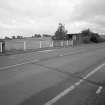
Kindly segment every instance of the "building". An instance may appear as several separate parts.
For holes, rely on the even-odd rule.
[[[72,39],[77,40],[81,39],[81,33],[74,33],[72,34],[67,34],[68,39]]]

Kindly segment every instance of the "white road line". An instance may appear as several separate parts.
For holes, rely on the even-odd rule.
[[[82,79],[81,78],[79,82],[81,83],[85,80]]]
[[[46,105],[51,105],[55,103],[57,101],[62,97],[66,95],[66,94],[71,91],[76,87],[73,85],[71,86],[65,90],[61,93],[59,93],[61,94],[57,96],[45,104]]]
[[[2,67],[1,66],[0,70],[8,69],[14,67],[23,65],[28,64],[33,62],[37,62],[38,60],[37,59],[32,61],[31,61],[18,64],[8,66]],[[52,50],[48,50],[36,51],[39,52],[51,52],[56,50],[54,49]],[[62,56],[61,57],[67,54],[61,54],[58,56]],[[73,53],[72,51],[70,54]],[[32,53],[34,53],[33,51]]]
[[[8,66],[2,67],[1,66],[0,70],[8,69],[14,67],[23,65],[35,62],[39,61],[37,59],[35,60],[26,62],[18,64]]]
[[[39,52],[51,52],[55,50],[43,50],[41,51],[36,51]]]
[[[19,55],[24,55],[24,53],[19,54],[11,55],[10,54],[11,58],[13,57],[14,58],[18,56]],[[46,50],[41,50],[43,51],[37,51],[26,53],[27,54],[33,54],[37,52],[44,52]],[[56,50],[57,49],[52,49],[54,50],[49,50],[49,52]],[[47,51],[48,51],[48,50],[47,49]]]
[[[100,94],[102,89],[104,88],[101,86],[100,85],[96,92],[96,94]]]
[[[65,55],[61,54],[58,56],[62,56],[61,57]]]
[[[23,65],[28,64],[33,62],[37,62],[38,60],[36,58],[36,60],[25,62],[13,65],[2,67],[1,66],[0,70],[8,69],[14,67]],[[44,50],[42,51],[36,51],[39,52],[50,52],[55,50]]]
[[[73,52],[62,54],[58,55],[60,56],[63,57],[61,56],[66,56],[72,54],[78,53],[82,51],[77,51],[75,52],[74,50]]]
[[[81,82],[79,81],[80,82],[76,82],[75,85],[76,86],[80,85]]]
[[[92,75],[104,66],[105,66],[105,63],[103,63],[103,64],[99,66],[95,69],[89,73],[84,77],[82,78],[85,79],[86,79]]]
[[[49,101],[44,104],[45,105],[52,105],[62,98],[63,97],[73,90],[78,86],[85,80],[83,79],[86,79],[92,75],[96,73],[94,72],[96,72],[102,68],[104,65],[105,67],[105,63],[102,64],[95,69],[93,70],[84,77],[75,83],[73,83],[75,84],[66,89],[55,97]],[[99,93],[101,89],[102,91],[102,87],[99,87],[99,90],[97,90]]]

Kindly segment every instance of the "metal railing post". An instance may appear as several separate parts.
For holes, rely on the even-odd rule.
[[[24,41],[24,51],[26,51],[26,41]]]
[[[67,47],[69,44],[68,39],[67,41]]]
[[[1,41],[0,43],[0,52],[2,53],[3,52],[2,43]]]
[[[52,44],[49,46],[53,47],[53,41],[52,40],[50,44]]]
[[[63,46],[63,41],[61,41],[61,46]]]
[[[40,40],[40,48],[42,48],[42,42]]]

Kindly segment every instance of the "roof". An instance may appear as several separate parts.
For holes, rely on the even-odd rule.
[[[4,42],[4,39],[0,39],[0,42]]]
[[[74,33],[70,34],[66,34],[71,36],[76,35],[80,35],[80,33]]]

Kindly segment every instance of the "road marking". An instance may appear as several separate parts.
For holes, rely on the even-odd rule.
[[[82,79],[81,78],[79,82],[81,83],[85,80]]]
[[[24,63],[12,65],[4,67],[1,67],[0,70],[6,69],[18,66],[24,65],[29,63],[39,61],[37,60],[33,61],[25,62]],[[61,54],[58,56],[62,56],[60,57],[64,56],[77,53],[82,51],[75,51],[77,52],[72,52],[68,54],[69,53],[65,54]],[[52,49],[54,50],[48,50],[36,51],[39,52],[50,52],[55,50],[57,49]],[[18,55],[16,54],[17,55],[12,55],[11,58],[14,58]],[[32,54],[36,52],[34,52],[29,53]],[[88,77],[84,77],[84,79],[86,78]],[[79,50],[82,49],[81,47]],[[22,53],[21,55],[23,55]]]
[[[36,59],[36,60],[25,62],[13,65],[2,67],[1,66],[0,70],[9,69],[10,68],[19,66],[31,63],[39,61],[39,60]],[[40,52],[50,52],[55,50],[44,50],[42,51],[37,51]]]
[[[39,61],[37,59],[35,60],[26,62],[18,64],[8,66],[2,67],[1,66],[0,70],[9,69],[10,68],[19,66],[31,63]]]
[[[66,94],[71,91],[76,87],[73,85],[71,86],[65,90],[59,95],[54,98],[45,104],[46,105],[51,105],[55,103],[57,101],[62,97],[66,95]]]
[[[82,51],[74,51],[69,53],[63,54],[58,55],[62,57],[64,56],[68,56],[67,55],[78,53]]]
[[[61,57],[65,55],[61,54],[58,56],[62,56]]]
[[[75,85],[76,86],[80,85],[81,82],[79,81],[80,82],[76,82]]]
[[[39,52],[51,52],[55,50],[43,50],[41,51],[36,51]]]
[[[66,89],[55,97],[43,105],[52,105],[62,98],[63,97],[73,90],[78,86],[86,79],[92,75],[96,73],[94,72],[96,72],[102,68],[104,65],[105,67],[105,63],[102,64],[90,72],[84,77],[75,83],[73,83],[75,84]],[[102,89],[102,87],[98,87],[100,88],[96,91],[99,93]]]
[[[100,85],[96,92],[96,94],[100,94],[102,89],[104,88],[101,86]]]
[[[25,64],[33,63],[33,62],[37,62],[38,60],[37,59],[36,60],[30,61],[29,62],[24,62],[25,63],[15,64],[15,65],[5,66],[5,67],[1,67],[0,70],[9,69],[10,68],[18,66],[25,65]],[[51,52],[54,51],[55,49],[52,50],[43,50],[43,51],[37,51],[37,52]],[[60,54],[59,56],[61,56],[61,57],[63,56],[66,55],[66,54]],[[16,57],[16,55],[15,56],[13,56],[13,58]],[[72,54],[73,52],[69,53]],[[32,52],[33,54],[34,52]],[[69,55],[67,54],[67,55]],[[78,52],[78,51],[77,52]],[[74,53],[75,53],[75,52]],[[12,56],[11,57],[12,57]]]
[[[105,63],[103,63],[103,64],[99,66],[95,69],[89,73],[84,77],[82,78],[85,79],[86,79],[92,75],[104,66],[105,66]]]

